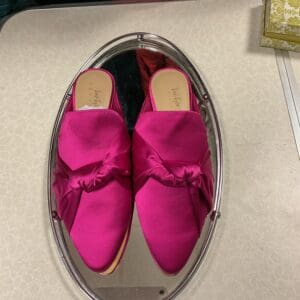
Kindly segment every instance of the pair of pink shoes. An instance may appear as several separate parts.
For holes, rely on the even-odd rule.
[[[135,128],[132,141],[129,136],[112,75],[103,69],[89,69],[79,75],[73,87],[71,100],[63,118],[58,138],[58,147],[55,174],[54,189],[59,217],[63,220],[73,242],[83,260],[89,268],[102,274],[109,274],[115,270],[124,252],[129,237],[133,211],[133,191],[140,222],[146,241],[155,260],[166,273],[175,274],[181,270],[187,261],[198,239],[206,217],[211,208],[213,192],[213,180],[206,129],[199,113],[199,109],[188,78],[182,71],[170,68],[157,71],[152,77],[149,86],[149,96],[146,98]]]

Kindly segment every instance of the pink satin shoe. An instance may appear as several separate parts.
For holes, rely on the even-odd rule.
[[[199,237],[207,215],[212,208],[213,186],[213,179],[208,141],[205,125],[200,115],[196,99],[192,91],[190,82],[186,74],[179,70],[172,68],[168,68],[157,71],[152,77],[149,88],[149,95],[146,99],[135,128],[133,136],[133,151],[135,198],[139,219],[144,235],[152,255],[163,271],[169,274],[176,274],[184,267]]]
[[[53,184],[59,217],[63,220],[72,240],[82,259],[89,268],[103,274],[108,274],[114,271],[118,264],[125,249],[129,235],[133,207],[130,174],[131,170],[130,161],[130,141],[120,104],[116,93],[114,80],[111,74],[105,70],[89,69],[79,75],[73,87],[71,100],[63,117],[58,138],[58,147],[55,171],[55,180]]]

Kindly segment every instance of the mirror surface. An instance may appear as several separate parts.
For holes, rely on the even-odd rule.
[[[64,109],[69,99],[72,83],[69,87],[64,98],[53,132],[49,161],[49,173],[48,184],[50,217],[55,240],[66,267],[73,278],[91,299],[107,299],[115,300],[120,299],[141,300],[170,299],[175,297],[189,281],[200,265],[210,242],[219,214],[220,196],[222,181],[222,155],[220,134],[218,124],[210,97],[197,71],[184,55],[173,45],[164,39],[153,35],[140,33],[124,36],[107,44],[91,57],[78,73],[89,67],[101,67],[111,72],[115,77],[117,91],[125,113],[129,131],[131,133],[147,92],[149,79],[154,72],[164,67],[177,67],[189,74],[194,92],[199,102],[203,118],[207,126],[213,165],[215,181],[215,192],[213,209],[207,219],[200,238],[188,262],[182,271],[177,276],[169,276],[162,272],[152,258],[145,241],[135,211],[130,236],[127,248],[119,266],[111,275],[102,276],[88,269],[84,264],[75,250],[63,225],[57,217],[54,198],[51,185],[55,160],[57,134]]]

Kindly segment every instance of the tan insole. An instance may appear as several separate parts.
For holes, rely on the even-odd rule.
[[[128,229],[123,240],[120,248],[114,260],[110,266],[105,271],[100,273],[100,275],[108,275],[112,273],[115,270],[119,263],[122,255],[124,251],[127,242],[129,231],[129,229]]]
[[[105,72],[101,70],[89,70],[79,76],[76,83],[75,92],[75,110],[94,108],[108,108],[110,103],[112,92],[113,85],[112,80],[109,75]]]
[[[177,70],[173,70],[167,69],[158,72],[152,79],[151,84],[151,88],[156,108],[159,111],[171,111],[190,110],[189,88],[187,80],[183,74]]]

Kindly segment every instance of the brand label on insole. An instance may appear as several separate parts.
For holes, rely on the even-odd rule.
[[[101,106],[103,103],[102,95],[102,91],[98,89],[95,89],[89,88],[89,94],[90,96],[89,101],[89,105],[92,106]]]
[[[180,107],[181,97],[180,93],[180,89],[178,88],[171,88],[170,93],[170,98],[169,98],[172,103],[177,107]]]

